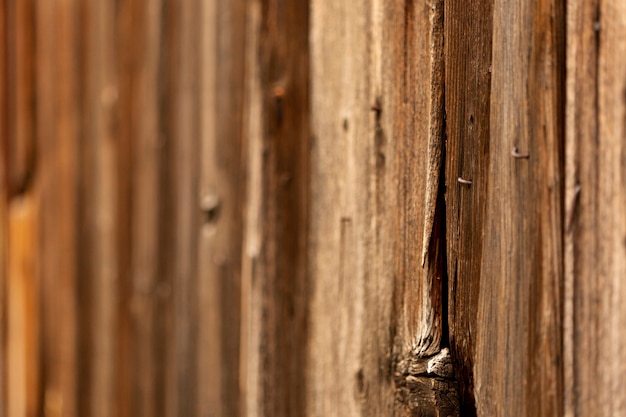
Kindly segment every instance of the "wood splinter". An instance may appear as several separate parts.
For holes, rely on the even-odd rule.
[[[517,146],[514,146],[511,153],[512,157],[519,159],[529,159],[529,154],[520,154]]]

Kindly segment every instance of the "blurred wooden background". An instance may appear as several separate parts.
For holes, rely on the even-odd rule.
[[[626,3],[616,0],[434,0],[426,1],[342,0],[119,0],[0,0],[0,417],[177,416],[335,416],[442,415],[441,392],[449,396],[455,416],[626,416],[626,102]],[[454,378],[410,373],[401,364],[426,360],[446,348],[452,352]],[[433,400],[422,396],[414,382],[433,384]]]

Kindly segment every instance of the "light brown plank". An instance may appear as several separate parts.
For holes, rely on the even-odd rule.
[[[167,70],[171,75],[167,98],[168,136],[167,184],[171,184],[166,197],[170,204],[162,200],[165,210],[160,213],[160,229],[170,228],[166,235],[165,241],[171,240],[171,244],[161,246],[162,257],[169,257],[170,271],[166,267],[164,272],[172,274],[165,279],[170,288],[171,318],[166,318],[171,324],[164,338],[171,341],[167,349],[167,363],[164,375],[165,416],[194,416],[197,394],[197,346],[196,342],[197,310],[197,232],[200,215],[197,193],[198,187],[198,165],[199,159],[198,120],[198,75],[197,71],[199,4],[196,0],[167,5]]]
[[[130,416],[150,416],[163,415],[165,396],[162,390],[165,382],[162,371],[165,364],[162,340],[158,337],[165,335],[160,330],[166,323],[158,320],[159,307],[156,294],[160,269],[159,236],[160,189],[165,185],[160,183],[161,154],[166,138],[160,128],[159,95],[160,91],[159,69],[162,40],[162,2],[158,0],[144,0],[133,3],[131,22],[124,36],[125,42],[133,44],[132,71],[133,76],[131,96],[132,136],[130,140],[132,163],[131,229],[131,282],[129,299],[130,321],[130,373],[132,394],[130,400]]]
[[[505,415],[510,416],[559,415],[563,413],[563,366],[561,353],[563,252],[562,238],[563,234],[563,131],[564,5],[561,1],[546,0],[533,3],[526,2],[518,4],[497,0],[494,5],[490,122],[489,162],[483,247],[481,260],[476,355],[474,362],[476,403],[479,416]],[[473,185],[464,192],[477,192]],[[473,158],[482,158],[485,154],[476,154]]]
[[[76,235],[77,203],[76,182],[77,168],[79,115],[77,59],[78,40],[77,27],[77,3],[73,1],[58,2],[38,2],[36,11],[37,39],[37,126],[38,168],[41,191],[39,246],[41,263],[39,271],[42,289],[42,357],[44,369],[42,376],[43,409],[47,416],[77,416],[77,402],[80,391],[77,379],[77,248]]]
[[[244,382],[240,378],[241,324],[242,270],[243,206],[245,195],[245,147],[243,113],[245,57],[246,51],[245,38],[246,2],[241,1],[225,2],[201,2],[201,48],[199,54],[199,139],[198,148],[200,161],[198,182],[192,200],[201,217],[197,229],[197,277],[198,329],[197,340],[198,382],[196,411],[198,415],[209,414],[217,416],[246,415],[241,411]]]
[[[262,66],[257,57],[257,52],[260,48],[261,18],[261,1],[251,2],[246,12],[245,91],[245,99],[243,119],[245,128],[244,133],[245,147],[244,160],[247,166],[245,174],[244,230],[243,235],[241,281],[241,332],[240,347],[241,413],[247,416],[262,416],[261,404],[263,389],[261,343],[263,327],[263,299],[262,295],[263,281],[257,278],[266,276],[266,269],[262,258],[263,254],[264,228],[263,218],[265,207],[263,198],[267,187],[264,175],[264,145],[262,112],[263,108],[263,96],[260,71]]]
[[[37,250],[36,245],[37,223],[37,200],[31,190],[28,194],[16,197],[10,201],[8,209],[8,256],[6,290],[6,342],[6,354],[4,358],[7,368],[5,374],[8,382],[6,396],[6,415],[21,417],[39,416],[40,382],[39,339],[40,322],[39,309],[39,288],[37,274]]]
[[[378,1],[365,2],[313,2],[311,11],[312,119],[310,238],[309,258],[312,288],[308,402],[308,415],[405,415],[416,411],[416,391],[408,384],[413,376],[396,367],[407,361],[436,354],[442,348],[442,335],[447,333],[442,318],[444,267],[442,220],[437,215],[440,167],[437,155],[443,143],[443,48],[443,2],[394,4]],[[422,253],[427,255],[422,268]],[[400,378],[394,382],[396,372]]]
[[[135,178],[133,153],[137,142],[135,114],[136,91],[135,84],[140,67],[137,60],[142,42],[129,41],[138,29],[135,20],[137,1],[125,1],[118,4],[116,19],[116,30],[115,55],[118,73],[118,92],[117,115],[119,122],[118,128],[117,159],[119,173],[116,186],[118,201],[117,208],[116,241],[118,265],[118,290],[116,330],[116,351],[117,365],[115,399],[118,417],[134,417],[136,408],[134,400],[135,364],[133,331],[134,325],[132,306],[133,294],[133,249],[136,245],[133,241],[133,210],[135,187]]]
[[[86,416],[101,416],[118,415],[119,409],[116,400],[116,371],[118,367],[116,345],[117,304],[118,300],[117,217],[118,200],[117,189],[119,170],[117,162],[117,105],[119,98],[119,90],[115,57],[115,21],[116,9],[112,3],[104,2],[95,3],[85,2],[81,8],[82,57],[84,84],[82,107],[80,194],[81,241],[79,250],[80,332],[79,372],[86,395],[79,397],[80,414]]]
[[[626,341],[623,330],[626,323],[626,312],[621,301],[625,294],[623,278],[626,271],[624,239],[626,222],[624,216],[624,147],[626,103],[625,95],[626,9],[620,1],[594,1],[582,3],[567,1],[567,48],[566,161],[565,302],[566,322],[564,340],[566,375],[566,416],[620,415],[626,413],[626,400],[623,395]]]

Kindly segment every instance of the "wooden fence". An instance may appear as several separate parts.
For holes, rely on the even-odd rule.
[[[47,0],[0,0],[0,417],[305,416],[626,416],[626,104],[626,2],[615,0],[309,0]]]

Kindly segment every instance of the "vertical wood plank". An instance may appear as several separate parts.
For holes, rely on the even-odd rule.
[[[445,1],[446,117],[446,237],[449,304],[448,320],[450,329],[450,343],[460,384],[462,400],[462,415],[472,416],[475,412],[473,385],[473,376],[477,327],[478,298],[480,283],[481,256],[483,248],[482,230],[484,225],[487,194],[490,136],[490,115],[492,16],[492,2],[474,1]],[[457,178],[472,181],[471,186],[459,183]]]
[[[170,192],[172,216],[161,216],[161,228],[167,227],[168,222],[174,226],[170,235],[172,242],[171,251],[166,247],[162,248],[163,256],[171,256],[172,269],[171,284],[173,309],[172,316],[170,369],[166,371],[166,416],[195,416],[196,394],[197,348],[196,344],[197,300],[195,290],[197,283],[197,229],[200,216],[197,193],[198,187],[198,113],[197,44],[198,3],[193,0],[179,4],[173,2],[168,5],[168,46],[167,63],[171,77],[171,81],[168,112],[170,120],[168,136],[169,165],[172,188]]]
[[[313,416],[336,415],[361,415],[361,398],[367,399],[372,370],[377,377],[378,371],[362,365],[362,360],[370,359],[367,352],[362,352],[365,273],[363,263],[366,242],[371,241],[371,232],[368,227],[370,207],[366,193],[369,184],[373,134],[369,130],[373,127],[371,105],[379,105],[387,113],[387,102],[377,103],[372,92],[368,75],[372,67],[366,43],[371,34],[368,28],[374,24],[371,14],[372,3],[368,2],[311,2],[311,161],[311,190],[309,263],[311,286],[309,368],[308,372],[307,415]],[[380,411],[380,393],[376,383],[372,388],[370,406],[373,412]],[[377,294],[373,294],[371,302],[378,310]],[[390,412],[390,404],[383,402],[382,408]],[[363,138],[361,147],[357,145],[356,138]],[[374,352],[370,360],[378,360]],[[371,46],[377,51],[377,42]]]
[[[204,224],[205,218],[199,228],[197,255],[198,281],[198,345],[202,347],[197,353],[198,366],[196,411],[198,415],[213,415],[220,417],[225,415],[221,382],[225,370],[223,366],[222,353],[221,322],[226,319],[220,315],[220,303],[219,282],[212,259],[213,245],[216,229],[212,224]],[[201,2],[200,11],[200,38],[199,81],[200,85],[199,110],[199,149],[200,155],[198,192],[201,203],[201,209],[209,215],[214,216],[220,208],[220,200],[215,194],[211,193],[213,170],[217,165],[215,158],[216,127],[218,118],[216,94],[217,80],[217,65],[221,61],[218,56],[218,1]]]
[[[441,354],[448,360],[448,337],[446,310],[445,210],[443,196],[443,149],[445,145],[444,84],[444,1],[435,1],[426,3],[408,2],[391,7],[382,1],[376,8],[393,10],[382,22],[386,39],[380,46],[382,51],[392,51],[390,58],[382,55],[382,76],[383,102],[390,102],[382,110],[382,131],[376,135],[376,152],[385,156],[382,162],[376,161],[376,175],[387,177],[372,192],[376,195],[384,189],[386,204],[376,201],[376,219],[382,232],[374,238],[382,240],[382,272],[393,266],[394,276],[391,326],[395,326],[393,357],[399,362],[394,364],[396,390],[399,390],[400,404],[396,404],[396,414],[437,413],[444,415],[458,415],[456,384],[451,375],[444,381],[431,374],[417,376],[404,368],[407,363],[425,363],[431,356]],[[429,398],[420,390],[419,386],[428,386],[427,392],[450,400],[445,401]],[[431,239],[422,243],[422,263],[418,257],[420,242],[416,237],[430,234]],[[380,327],[377,316],[371,315],[368,327]],[[387,277],[377,284],[379,291],[389,282]],[[394,71],[386,71],[387,62],[394,62]],[[378,145],[378,136],[383,133],[383,146]],[[431,390],[432,383],[439,387]],[[404,381],[397,377],[403,373]],[[367,286],[366,293],[373,293]],[[385,351],[380,347],[379,356]]]
[[[312,289],[308,411],[310,415],[406,415],[422,412],[415,387],[409,386],[414,377],[402,364],[427,358],[439,352],[448,337],[443,315],[445,268],[443,218],[438,216],[441,151],[443,142],[443,2],[391,4],[373,1],[369,2],[313,2],[311,11],[312,116],[310,253],[309,257]],[[427,254],[423,267],[421,253]]]
[[[35,167],[35,81],[34,77],[35,53],[34,6],[32,1],[6,1],[1,4],[2,34],[1,39],[2,69],[0,77],[2,100],[0,130],[2,137],[2,172],[1,176],[2,222],[2,294],[2,344],[6,354],[0,350],[3,363],[1,373],[0,415],[33,416],[38,412],[40,365],[38,354],[39,320],[39,291],[37,271],[37,259],[38,251],[36,246],[38,205],[37,193],[33,186]]]
[[[245,146],[244,160],[247,166],[245,172],[246,192],[244,212],[244,225],[242,255],[241,286],[241,331],[240,376],[242,389],[241,394],[242,414],[251,417],[263,416],[261,406],[263,387],[261,353],[258,349],[261,344],[263,325],[263,300],[262,296],[263,280],[256,278],[266,276],[266,268],[262,261],[264,233],[263,217],[264,213],[264,197],[267,186],[264,174],[265,147],[263,133],[263,120],[262,116],[263,102],[260,69],[261,64],[257,58],[257,52],[260,48],[261,20],[261,1],[250,2],[246,11],[245,96],[244,113],[243,117],[245,128],[244,134]]]
[[[566,416],[620,415],[626,413],[626,401],[622,395],[624,379],[624,347],[626,343],[623,332],[626,314],[620,300],[625,294],[622,278],[625,272],[624,253],[625,222],[624,217],[624,145],[626,104],[625,93],[626,89],[624,53],[626,49],[626,18],[624,5],[614,1],[596,1],[581,3],[569,1],[567,5],[567,76],[566,171],[565,290],[565,316]]]
[[[43,296],[42,307],[43,406],[45,414],[51,416],[77,416],[77,399],[80,391],[77,379],[77,315],[76,258],[77,254],[76,235],[77,202],[76,189],[78,134],[78,102],[76,2],[70,0],[56,3],[42,2],[37,4],[37,87],[38,147],[41,184],[41,227],[39,244],[41,256],[40,275]]]
[[[80,193],[79,213],[83,221],[80,232],[79,266],[80,274],[80,337],[79,370],[86,395],[79,397],[80,414],[86,416],[99,416],[118,415],[119,411],[115,393],[117,364],[116,341],[118,269],[117,250],[117,187],[118,179],[117,150],[117,106],[119,92],[115,56],[115,22],[116,8],[112,3],[102,2],[82,2],[80,32],[84,34],[82,49],[82,70],[84,74],[82,111]]]
[[[142,45],[138,42],[130,42],[129,39],[136,29],[134,18],[138,1],[126,1],[118,4],[115,29],[116,39],[115,45],[118,75],[118,161],[119,174],[116,186],[118,199],[116,233],[117,231],[118,287],[118,298],[116,307],[117,319],[115,324],[117,337],[115,349],[116,349],[117,364],[115,400],[119,417],[130,417],[135,415],[134,398],[135,390],[133,384],[135,380],[134,343],[132,333],[134,328],[133,315],[133,265],[135,245],[133,241],[133,208],[135,184],[135,177],[133,153],[137,139],[135,134],[137,127],[135,120],[135,81],[137,77],[137,56]]]
[[[475,387],[478,415],[559,415],[563,413],[563,368],[561,351],[563,255],[562,247],[563,225],[563,132],[564,4],[559,1],[546,0],[516,4],[498,1],[494,2],[489,158],[486,210],[481,268],[475,367]],[[473,194],[476,190],[473,184],[464,191]]]
[[[39,310],[39,290],[37,276],[37,256],[36,243],[37,219],[37,201],[31,190],[27,195],[19,196],[12,199],[8,211],[8,244],[9,244],[6,292],[7,296],[6,315],[7,319],[6,348],[7,380],[12,382],[7,386],[6,415],[28,417],[38,415],[39,409]]]
[[[261,186],[261,195],[249,188],[247,209],[253,211],[248,219],[261,224],[248,223],[247,228],[246,256],[251,258],[244,261],[245,302],[249,304],[245,328],[251,331],[243,337],[249,358],[245,371],[246,406],[251,415],[298,416],[306,414],[306,352],[308,331],[307,216],[308,207],[309,91],[309,49],[308,44],[309,8],[296,1],[269,1],[251,2],[250,10],[261,14],[251,16],[251,31],[258,21],[259,35],[253,34],[247,39],[258,40],[258,51],[249,51],[251,58],[255,53],[259,64],[253,66],[249,74],[259,77],[251,81],[248,119],[249,151],[262,154],[249,154],[254,173],[261,174],[261,180],[253,179],[248,187]]]
[[[161,151],[165,138],[159,128],[159,78],[160,48],[162,36],[161,20],[162,4],[161,0],[146,0],[133,2],[132,19],[124,38],[136,46],[132,60],[133,88],[131,95],[132,133],[132,188],[131,211],[132,224],[131,237],[132,245],[130,302],[131,324],[130,336],[132,393],[130,414],[136,416],[151,416],[162,415],[164,400],[163,393],[157,393],[157,385],[164,382],[157,369],[164,364],[159,352],[163,345],[157,345],[157,307],[155,292],[159,277],[159,251],[160,169]]]
[[[243,162],[245,153],[244,124],[244,65],[246,50],[245,39],[246,1],[221,2],[220,1],[201,2],[201,42],[199,78],[199,177],[193,197],[194,209],[200,209],[201,217],[197,230],[197,276],[198,330],[197,339],[198,383],[196,412],[200,415],[228,416],[233,415],[244,415],[241,394],[245,384],[240,378],[240,348],[241,329],[242,265],[243,214],[245,169]]]

